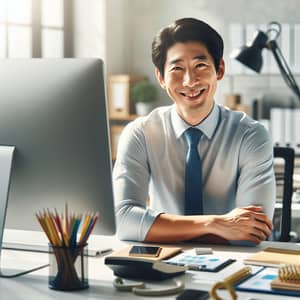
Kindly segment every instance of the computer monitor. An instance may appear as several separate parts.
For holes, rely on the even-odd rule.
[[[110,153],[107,112],[103,71],[103,62],[99,59],[70,59],[6,59],[0,61],[0,145],[15,146],[11,172],[5,224],[5,228],[32,230],[42,230],[35,216],[36,212],[44,208],[55,208],[62,211],[67,202],[70,210],[75,212],[98,211],[100,215],[93,232],[97,234],[112,235],[115,231],[115,221],[111,171],[111,158]]]

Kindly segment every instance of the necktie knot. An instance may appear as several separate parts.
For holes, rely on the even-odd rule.
[[[189,148],[197,148],[197,147],[199,143],[200,138],[202,134],[202,132],[198,129],[193,127],[189,127],[185,132],[185,134]]]

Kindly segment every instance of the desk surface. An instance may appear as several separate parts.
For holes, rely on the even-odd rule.
[[[89,257],[88,261],[90,289],[74,292],[61,292],[52,290],[48,288],[48,268],[37,271],[36,272],[12,279],[0,278],[0,300],[12,299],[17,300],[21,299],[40,300],[61,299],[59,300],[94,299],[158,299],[175,299],[175,296],[151,297],[144,297],[133,295],[128,292],[122,292],[116,291],[112,285],[112,281],[114,277],[112,272],[103,262],[103,257]],[[270,245],[270,242],[264,242],[260,246],[254,247],[212,246],[215,255],[237,259],[237,262],[231,265],[218,273],[212,273],[189,271],[184,275],[176,278],[183,281],[187,288],[209,289],[214,282],[228,276],[228,273],[233,272],[239,269],[243,266],[241,261],[252,253],[256,252]],[[34,262],[40,264],[48,263],[48,254],[17,251],[13,251],[3,250],[3,255],[2,259],[6,267],[15,266],[16,264],[29,265]],[[120,241],[115,237],[92,237],[90,244],[92,248],[103,245],[112,247],[115,251],[127,244]],[[257,299],[283,299],[282,296],[239,292],[240,299],[246,299],[251,296]],[[272,247],[275,244],[288,247],[300,247],[300,244],[282,243],[272,243]],[[195,244],[184,244],[185,249],[189,249],[196,246]],[[27,236],[30,236],[33,241],[39,240],[30,233],[26,232]],[[230,299],[226,292],[219,294],[226,299]],[[163,284],[161,283],[155,283],[155,285],[151,284],[149,286],[155,286]],[[288,299],[299,299],[295,297],[288,297]],[[165,285],[170,282],[164,281]],[[23,238],[25,233],[22,233]]]

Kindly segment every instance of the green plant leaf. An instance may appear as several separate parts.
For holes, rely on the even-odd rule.
[[[133,85],[131,93],[132,97],[132,100],[135,102],[142,102],[146,103],[153,102],[156,100],[157,92],[155,85],[150,82],[147,80],[142,80],[144,81],[137,82],[137,83]]]

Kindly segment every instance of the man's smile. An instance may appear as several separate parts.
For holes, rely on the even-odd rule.
[[[205,87],[200,87],[196,89],[191,89],[187,90],[187,89],[181,90],[180,89],[179,94],[187,98],[194,99],[199,97],[206,89]]]

